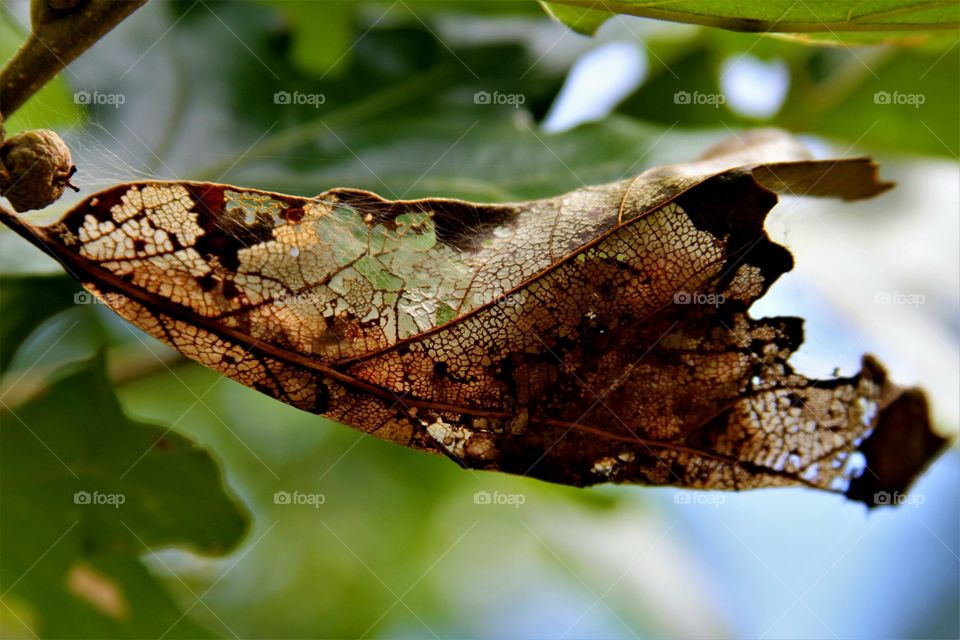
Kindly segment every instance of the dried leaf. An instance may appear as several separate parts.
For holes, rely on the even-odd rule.
[[[880,492],[902,491],[945,443],[930,430],[923,393],[896,387],[869,355],[855,377],[813,381],[793,372],[787,360],[802,341],[802,319],[786,317],[754,319],[746,311],[792,263],[791,254],[768,239],[762,223],[780,193],[862,199],[886,190],[869,158],[813,161],[795,140],[777,131],[761,130],[717,147],[696,162],[652,169],[632,179],[531,202],[492,205],[442,199],[391,202],[366,191],[336,188],[309,199],[209,183],[159,182],[124,184],[96,194],[49,227],[35,227],[16,217],[6,221],[50,253],[122,316],[202,364],[282,401],[406,446],[445,453],[466,467],[504,471],[579,486],[609,481],[719,489],[798,485],[839,492],[872,505]]]

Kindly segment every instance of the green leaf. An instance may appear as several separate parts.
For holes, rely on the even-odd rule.
[[[716,27],[735,31],[765,33],[806,33],[821,34],[853,44],[860,42],[877,42],[874,34],[881,33],[884,40],[895,38],[906,43],[916,44],[916,33],[945,30],[956,30],[960,25],[960,4],[950,0],[930,0],[920,3],[909,0],[811,0],[807,3],[790,0],[685,0],[669,3],[649,2],[645,0],[553,0],[553,4],[597,11],[604,10],[612,15],[617,13],[670,21]],[[573,27],[570,21],[577,17],[576,13],[559,13],[551,9],[551,13]]]
[[[839,45],[874,46],[886,45],[934,51],[941,53],[952,48],[957,41],[958,33],[956,29],[946,28],[914,32],[892,31],[868,31],[852,33],[835,32],[815,33],[771,33],[773,41],[790,42],[807,45],[834,47]]]
[[[0,573],[4,602],[14,601],[18,610],[28,611],[33,632],[44,637],[207,637],[208,632],[184,615],[159,581],[150,574],[138,557],[152,548],[184,544],[202,553],[221,554],[237,544],[245,532],[245,516],[222,488],[220,471],[210,457],[185,438],[164,429],[135,422],[124,415],[98,358],[68,372],[38,397],[15,408],[4,407],[0,435],[2,494],[0,509],[2,567]]]
[[[576,6],[565,5],[555,2],[548,2],[540,0],[540,4],[550,16],[580,33],[593,36],[603,23],[612,17],[612,13],[606,11]]]
[[[82,119],[82,112],[74,102],[72,92],[62,75],[50,81],[18,110],[15,115],[3,123],[7,136],[26,129],[41,128],[51,128],[61,125],[73,124]],[[8,12],[0,8],[0,61],[6,61],[15,53],[26,37],[25,27],[17,27]]]

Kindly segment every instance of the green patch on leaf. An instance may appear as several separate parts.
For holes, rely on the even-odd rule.
[[[354,268],[370,282],[371,286],[378,290],[387,291],[398,291],[404,286],[404,280],[388,272],[383,264],[375,256],[366,256],[356,262]]]

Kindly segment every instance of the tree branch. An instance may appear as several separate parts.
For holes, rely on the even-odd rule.
[[[134,11],[144,4],[147,0],[31,0],[31,33],[24,44],[0,71],[0,122],[7,119],[35,93],[71,62]]]

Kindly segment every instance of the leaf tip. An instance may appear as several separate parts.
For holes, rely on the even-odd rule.
[[[886,383],[887,374],[875,359],[868,355],[864,357],[864,372],[875,380],[881,387],[890,386],[894,398],[880,408],[873,432],[857,450],[867,459],[863,474],[852,480],[845,494],[847,498],[862,502],[869,508],[897,505],[907,497],[906,492],[914,480],[947,447],[948,439],[937,434],[931,427],[928,404],[924,392],[916,388],[900,389]]]

